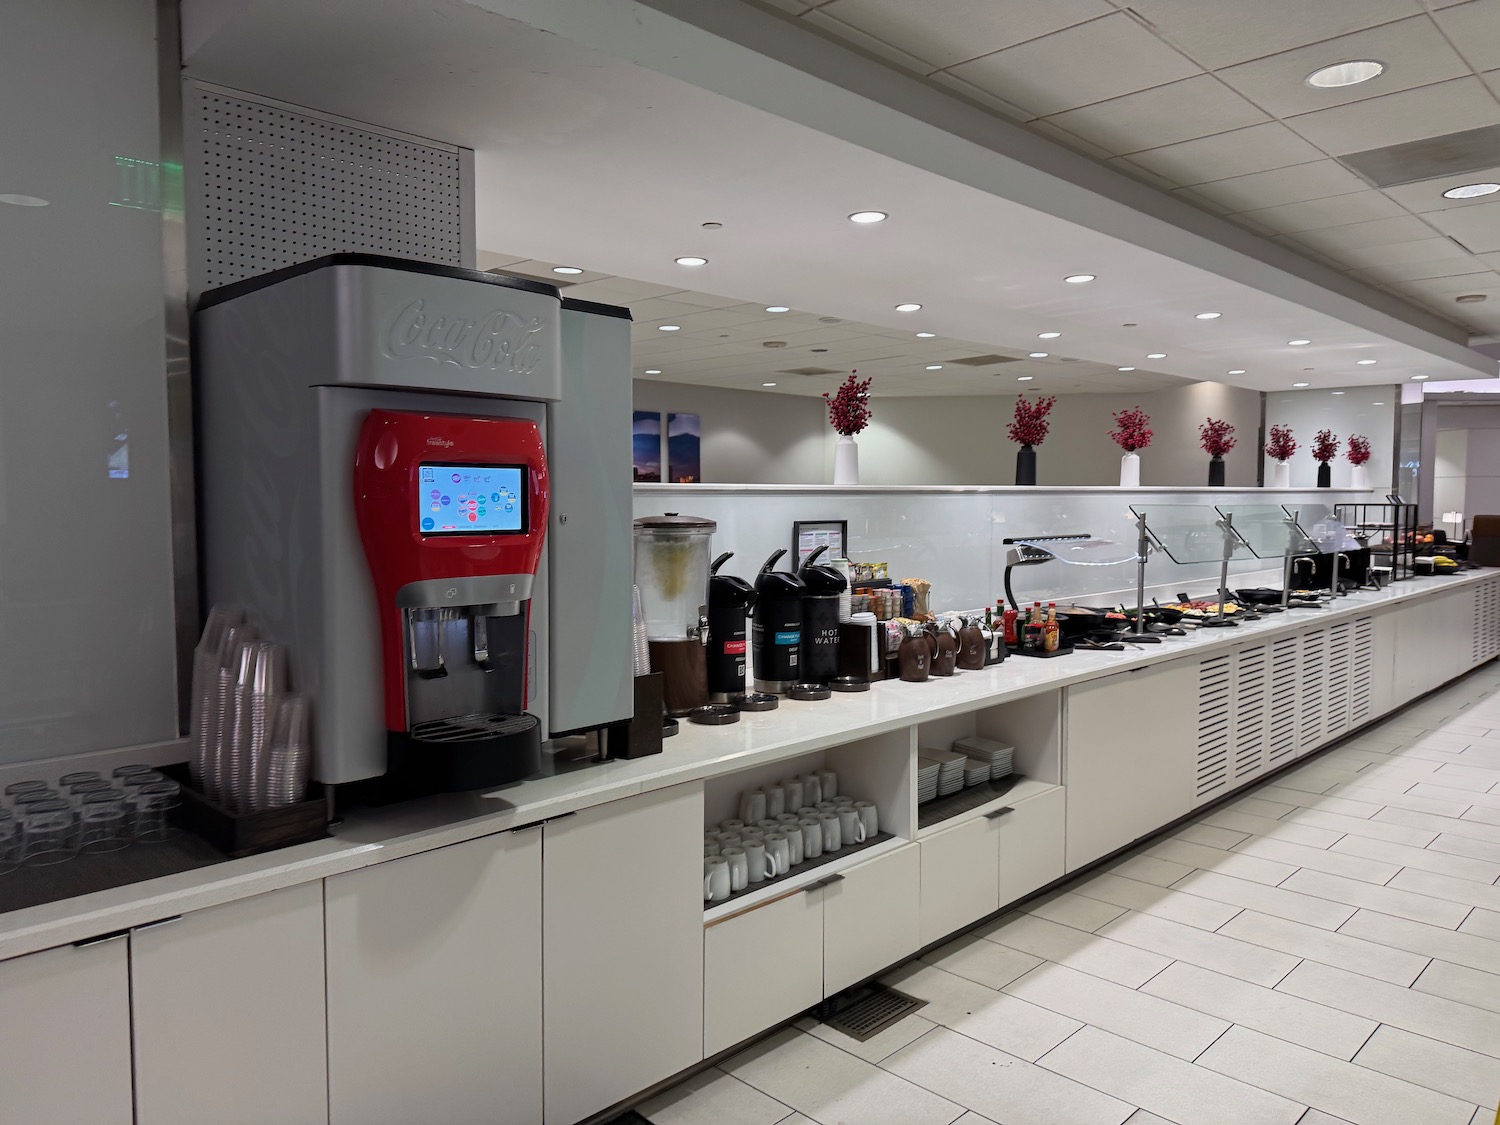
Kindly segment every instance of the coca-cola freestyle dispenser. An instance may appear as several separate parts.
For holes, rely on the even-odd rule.
[[[629,321],[624,311],[566,300],[541,282],[346,253],[205,293],[196,320],[200,522],[206,598],[248,606],[268,636],[291,645],[295,685],[313,696],[315,778],[335,785],[384,776],[383,795],[487,787],[524,777],[539,766],[541,742],[550,735],[618,724],[632,714],[629,496]]]

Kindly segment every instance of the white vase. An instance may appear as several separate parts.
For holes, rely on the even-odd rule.
[[[1138,488],[1140,484],[1140,459],[1138,453],[1128,452],[1121,456],[1120,467],[1120,488]]]
[[[1278,488],[1290,488],[1290,467],[1288,461],[1275,461],[1272,486]]]
[[[858,447],[854,437],[847,435],[840,435],[837,440],[834,453],[833,484],[837,486],[859,485]]]
[[[1355,465],[1351,467],[1351,487],[1357,489],[1367,489],[1370,487],[1367,474],[1367,466],[1362,464],[1360,465]]]

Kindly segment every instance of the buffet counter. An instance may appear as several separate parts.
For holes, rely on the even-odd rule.
[[[1500,571],[1476,571],[1351,594],[1325,610],[1293,612],[1118,652],[1077,652],[1058,660],[1023,659],[920,684],[877,682],[870,691],[747,714],[730,727],[683,726],[657,756],[556,771],[489,794],[441,797],[352,815],[326,840],[0,916],[0,988],[29,988],[28,1003],[0,1005],[0,1028],[52,1004],[104,1014],[50,1066],[88,1065],[117,1080],[110,1103],[78,1105],[74,1120],[127,1121],[146,1090],[184,1112],[149,1119],[206,1120],[226,1081],[258,1107],[257,1120],[408,1121],[434,1095],[455,1106],[513,1105],[511,1120],[570,1125],[623,1101],[1341,737],[1500,653]],[[837,770],[842,789],[878,804],[881,834],[861,849],[719,905],[699,897],[704,827],[734,816],[741,791],[821,769]],[[976,735],[1014,744],[1017,778],[994,796],[935,818],[918,800],[917,750]],[[457,1052],[473,1085],[412,1073],[412,1035],[434,1056]],[[174,1003],[213,1012],[214,1043],[202,1043],[174,1018]],[[46,1067],[47,1036],[2,1065],[0,1089],[28,1065]],[[227,959],[237,968],[182,996],[168,985]],[[416,1102],[403,1105],[382,1076],[395,1070]],[[1152,725],[1130,717],[1170,708],[1179,721]],[[90,1021],[61,1015],[60,1035]],[[306,1116],[275,1099],[302,1098]]]

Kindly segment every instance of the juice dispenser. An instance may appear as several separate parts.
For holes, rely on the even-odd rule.
[[[705,518],[668,513],[635,520],[635,583],[639,587],[652,669],[663,673],[667,713],[680,716],[708,702],[706,655],[710,546],[716,522]]]

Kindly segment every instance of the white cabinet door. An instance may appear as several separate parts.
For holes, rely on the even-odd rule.
[[[1067,711],[1065,763],[1067,870],[1076,869],[1189,812],[1194,800],[1198,659],[1188,658],[1122,673],[1067,688]]]
[[[1023,801],[1000,819],[1000,853],[998,906],[1005,906],[1061,877],[1064,873],[1064,847],[1065,792],[1059,787]]]
[[[132,1096],[128,946],[123,934],[114,939],[80,946],[65,946],[0,962],[0,1120],[35,1125],[132,1125]]]
[[[138,1124],[298,1125],[327,1122],[327,1089],[322,885],[316,881],[191,913],[167,923],[138,928],[131,935],[131,983]]]
[[[921,867],[918,844],[908,844],[844,871],[840,877],[824,887],[824,955],[823,984],[825,997],[833,995],[917,951],[921,945],[919,915]]]
[[[704,1055],[712,1056],[813,1005],[823,999],[823,888],[816,885],[704,927]]]
[[[437,1119],[459,1125],[504,1121],[508,1125],[537,1125],[542,1119],[541,826],[516,832],[504,832],[326,879],[328,990],[329,1103],[332,1125],[400,1125]]]
[[[543,894],[544,971],[544,1106],[547,1125],[571,1125],[700,1061],[703,1055],[702,785],[694,782],[606,804],[546,823],[544,833]]]
[[[920,946],[925,946],[995,911],[999,905],[1001,823],[1009,814],[998,811],[926,835],[920,840],[921,872]]]

